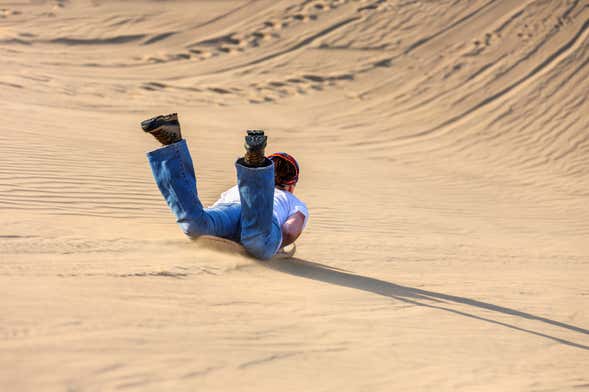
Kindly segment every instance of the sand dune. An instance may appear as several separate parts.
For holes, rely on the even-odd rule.
[[[411,1],[407,0],[203,1],[55,1],[4,1],[0,6],[0,100],[2,107],[0,149],[0,389],[9,391],[198,390],[342,390],[365,391],[416,390],[581,390],[588,387],[589,310],[589,4],[585,1]],[[311,209],[311,220],[293,259],[260,263],[239,253],[224,253],[183,237],[154,184],[143,153],[157,146],[139,130],[138,123],[149,115],[177,111],[196,164],[201,198],[208,204],[236,181],[232,162],[241,153],[244,128],[267,128],[271,150],[292,152],[303,165],[297,193]]]

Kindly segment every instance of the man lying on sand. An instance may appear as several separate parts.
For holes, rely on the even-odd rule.
[[[214,235],[241,243],[249,253],[260,259],[269,259],[283,247],[292,243],[300,236],[308,219],[308,211],[306,205],[293,194],[299,177],[299,167],[297,161],[291,155],[281,152],[265,157],[264,152],[268,140],[263,131],[247,131],[245,138],[245,156],[237,160],[235,164],[237,171],[237,185],[224,192],[212,207],[204,209],[198,197],[195,174],[192,161],[186,142],[181,135],[180,127],[176,113],[149,118],[141,123],[143,130],[152,135],[164,146],[147,154],[155,180],[168,205],[176,217],[179,225],[187,236]]]

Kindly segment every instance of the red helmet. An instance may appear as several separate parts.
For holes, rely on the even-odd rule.
[[[276,172],[276,181],[277,185],[283,185],[287,186],[297,184],[299,177],[299,167],[298,163],[294,157],[284,152],[278,152],[268,156],[268,158],[272,160],[277,168],[285,163],[289,169],[286,175]]]

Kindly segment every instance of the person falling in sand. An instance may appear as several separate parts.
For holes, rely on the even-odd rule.
[[[248,130],[245,139],[245,156],[237,160],[235,164],[237,171],[237,185],[222,193],[220,198],[209,208],[204,208],[198,197],[195,174],[191,157],[186,142],[182,137],[177,113],[157,116],[141,122],[142,129],[156,138],[164,146],[146,154],[157,185],[168,205],[177,218],[177,222],[186,235],[193,237],[204,235],[212,235],[239,242],[254,257],[264,260],[269,259],[286,246],[293,243],[301,234],[307,223],[309,214],[306,205],[293,194],[299,177],[299,165],[292,155],[282,152],[265,157],[264,152],[267,142],[267,138],[261,130]]]

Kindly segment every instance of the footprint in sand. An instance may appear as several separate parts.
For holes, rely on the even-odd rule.
[[[0,9],[0,19],[5,18],[12,16],[21,15],[22,13],[21,11],[2,8],[4,9]]]
[[[345,82],[354,80],[355,76],[350,73],[336,75],[324,76],[313,74],[307,74],[296,77],[292,77],[281,81],[271,81],[263,84],[253,83],[249,85],[250,94],[249,95],[249,102],[258,104],[274,102],[279,99],[299,95],[306,95],[314,91],[323,91],[329,88],[338,86]]]
[[[281,17],[264,21],[259,28],[251,32],[233,33],[219,37],[212,38],[194,43],[188,46],[188,51],[197,54],[202,57],[196,57],[200,60],[212,57],[203,55],[207,50],[214,54],[218,55],[229,54],[243,51],[261,46],[263,43],[272,41],[280,38],[282,30],[292,27],[300,23],[306,23],[317,19],[317,14],[323,12],[329,11],[346,2],[345,0],[335,0],[330,2],[318,1],[313,1],[289,7],[283,12]]]
[[[232,33],[207,39],[188,45],[185,53],[170,54],[162,56],[152,56],[145,60],[149,63],[160,63],[183,60],[202,61],[219,56],[238,53],[261,46],[265,43],[273,41],[281,38],[281,32],[285,29],[293,27],[301,23],[307,23],[318,19],[318,14],[330,11],[337,8],[341,5],[349,2],[349,0],[333,0],[331,1],[307,1],[301,4],[289,7],[283,12],[281,17],[264,21],[259,28],[250,32]],[[144,44],[156,43],[159,38],[153,37]],[[376,0],[375,7],[384,2],[384,0]],[[315,85],[314,89],[323,88]]]
[[[55,0],[54,2],[53,0],[54,8],[65,8],[66,5],[69,4],[70,1],[68,0]]]

